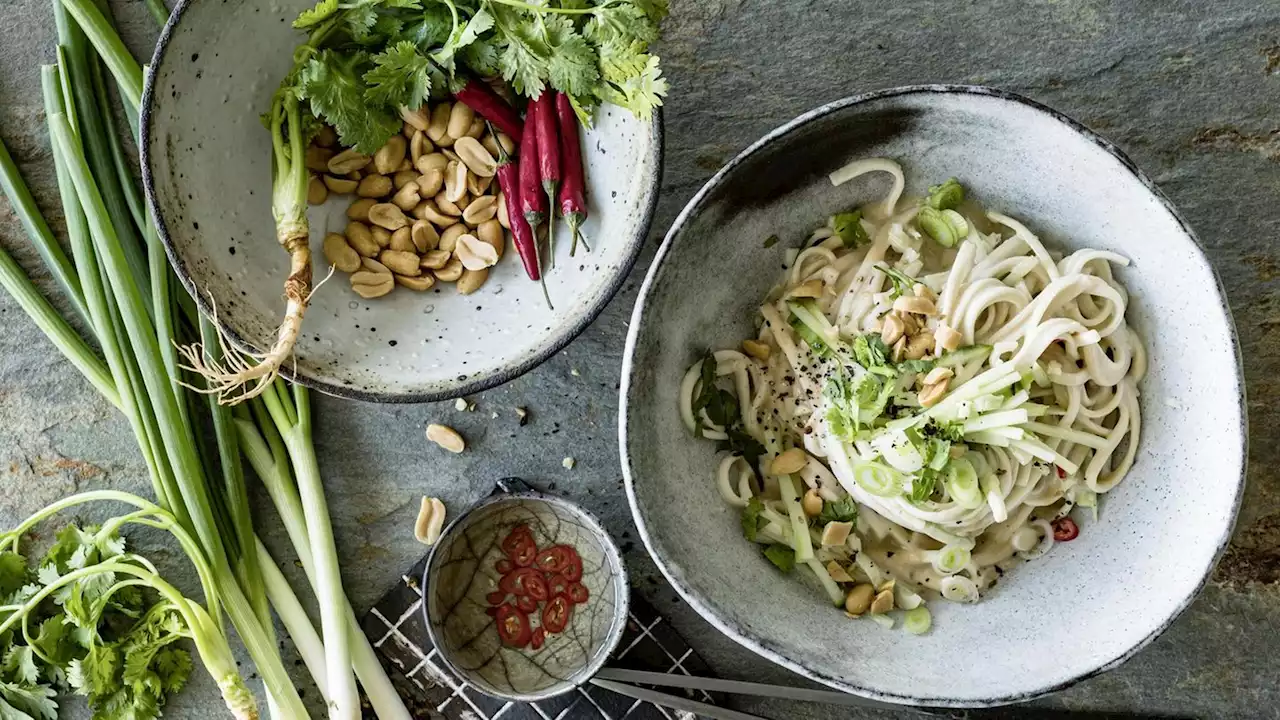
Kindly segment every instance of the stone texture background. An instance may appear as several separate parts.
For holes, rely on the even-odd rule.
[[[318,401],[318,444],[350,597],[360,611],[374,603],[423,552],[410,535],[418,497],[437,494],[456,510],[487,492],[493,478],[514,473],[549,484],[600,514],[624,547],[638,590],[661,607],[721,675],[786,683],[802,682],[722,637],[674,597],[633,535],[616,450],[617,385],[627,321],[643,271],[670,221],[693,193],[724,161],[768,130],[821,103],[869,89],[919,82],[982,82],[1026,94],[1070,114],[1118,143],[1164,188],[1194,226],[1225,284],[1240,330],[1250,397],[1251,455],[1249,487],[1232,548],[1202,597],[1165,635],[1123,667],[1026,708],[960,714],[966,717],[1280,717],[1280,661],[1272,650],[1280,641],[1280,409],[1280,214],[1275,213],[1280,182],[1280,3],[1251,0],[995,0],[984,2],[801,0],[676,0],[659,49],[673,89],[666,108],[667,148],[662,198],[645,255],[624,290],[579,341],[532,373],[474,399],[475,413],[459,413],[449,404],[381,407],[326,399]],[[57,354],[6,295],[0,299],[0,525],[9,526],[19,517],[75,490],[104,487],[150,492],[144,469],[126,425]],[[44,208],[57,206],[39,93],[37,65],[54,60],[54,30],[48,0],[0,0],[0,131]],[[752,701],[742,709],[777,718],[890,718],[918,716],[915,711],[847,710]],[[111,2],[135,53],[149,57],[157,29],[137,0]],[[173,718],[222,717],[211,683],[197,673],[196,683],[167,710]],[[422,440],[422,429],[428,421],[446,421],[468,436],[470,451],[449,458]],[[29,268],[37,264],[14,216],[0,200],[0,242]],[[282,558],[288,545],[262,497],[259,527]],[[158,546],[152,555],[182,578],[181,558]],[[530,408],[532,423],[518,428],[514,406]],[[72,701],[66,716],[88,717]],[[578,459],[573,471],[560,466],[568,455]]]

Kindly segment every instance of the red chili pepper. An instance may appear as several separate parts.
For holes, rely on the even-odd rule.
[[[540,570],[547,573],[562,573],[569,561],[573,549],[565,545],[556,545],[540,551],[535,560],[535,566]]]
[[[549,633],[558,633],[563,631],[567,626],[571,617],[573,604],[566,595],[557,595],[551,599],[543,609],[542,614],[542,625]]]
[[[547,198],[541,189],[538,159],[539,147],[537,134],[535,130],[537,124],[531,115],[529,121],[525,124],[520,146],[519,167],[519,200],[518,211],[524,214],[531,228],[535,230],[547,219]]]
[[[496,591],[488,594],[486,597],[488,603],[495,606],[500,605],[504,602],[508,594],[505,592]]]
[[[545,576],[548,587],[549,594],[553,596],[567,593],[571,582],[562,575],[557,573],[549,573]]]
[[[498,561],[495,565],[496,570],[501,574],[505,574],[511,572],[514,568],[514,564],[509,559],[503,558]]]
[[[560,140],[562,180],[558,196],[560,213],[567,223],[572,233],[570,256],[574,255],[580,239],[590,252],[590,248],[582,238],[580,229],[587,216],[585,193],[585,175],[577,116],[567,95],[555,91],[555,106]]]
[[[583,574],[583,565],[581,557],[574,550],[567,564],[563,573],[564,577],[571,583],[579,582]]]
[[[519,609],[530,614],[534,613],[538,610],[539,602],[528,596],[521,596],[516,600],[516,604]]]
[[[522,201],[520,191],[519,165],[512,160],[503,146],[499,142],[499,155],[496,176],[500,189],[504,195],[508,212],[508,218],[515,248],[530,279],[541,282],[544,295],[550,307],[551,303],[541,271],[541,263],[535,235],[522,208]]]
[[[589,598],[589,591],[582,583],[572,583],[568,589],[567,596],[576,604],[581,604],[586,603]]]
[[[499,96],[485,83],[472,78],[468,80],[465,86],[455,94],[456,99],[463,103],[518,142],[523,132],[523,122],[516,111],[504,99]]]
[[[548,199],[550,210],[548,216],[549,257],[548,266],[553,268],[555,264],[554,223],[555,212],[554,204],[561,177],[560,156],[560,144],[555,112],[554,91],[548,88],[535,99],[530,102],[527,110],[537,138],[536,154],[538,163],[538,174],[542,189]]]
[[[518,525],[511,530],[501,543],[501,547],[504,552],[509,555],[513,554],[516,550],[526,543],[531,544],[535,543],[532,532],[527,525]]]
[[[529,619],[526,613],[518,608],[508,604],[497,609],[496,620],[497,628],[501,639],[504,645],[521,648],[529,644],[533,634]]]
[[[519,596],[527,595],[537,600],[545,600],[548,596],[548,586],[546,581],[536,569],[531,567],[520,567],[500,579],[499,586],[501,591]]]
[[[1066,477],[1066,472],[1061,466],[1056,466],[1055,469],[1056,469],[1057,477],[1061,479]]]
[[[1055,520],[1051,523],[1053,530],[1054,540],[1057,542],[1068,542],[1076,538],[1079,534],[1079,526],[1068,516],[1064,516]]]
[[[531,644],[532,649],[539,650],[545,644],[546,632],[544,628],[540,627],[535,629],[533,633]]]

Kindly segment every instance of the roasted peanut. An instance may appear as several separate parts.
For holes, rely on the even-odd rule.
[[[416,181],[420,196],[426,198],[434,197],[442,191],[444,180],[444,171],[440,169],[431,169],[430,171],[419,176]]]
[[[438,270],[443,268],[449,263],[452,253],[441,250],[432,250],[425,253],[421,258],[420,267],[425,269]]]
[[[409,224],[409,220],[401,209],[395,205],[388,203],[380,203],[372,206],[369,210],[369,218],[372,223],[390,230],[396,230]]]
[[[429,273],[415,277],[395,275],[395,279],[396,283],[412,290],[419,291],[426,291],[435,285],[435,279],[433,275]]]
[[[350,205],[347,210],[346,214],[349,219],[363,221],[368,221],[370,209],[378,202],[374,199],[368,198],[361,198]]]
[[[462,234],[457,239],[454,253],[467,270],[479,270],[491,267],[498,262],[498,254],[491,245],[470,234]]]
[[[324,203],[328,197],[328,189],[320,178],[313,176],[308,180],[307,195],[308,203],[312,205],[319,205]]]
[[[438,146],[446,146],[452,143],[443,142],[447,139],[447,134],[452,108],[451,104],[443,101],[432,110],[430,123],[426,129],[427,136]]]
[[[504,253],[506,244],[505,234],[500,223],[494,218],[480,224],[475,233],[476,237],[482,241],[488,243],[496,252],[498,258],[500,259]]]
[[[460,260],[455,257],[451,259],[443,268],[437,270],[433,270],[435,277],[439,280],[446,282],[455,282],[461,277],[465,269]]]
[[[365,257],[374,257],[381,248],[373,238],[369,227],[358,221],[350,221],[347,226],[345,232],[346,240],[356,252]]]
[[[416,182],[420,174],[414,169],[397,171],[392,177],[393,183],[393,187],[398,191],[410,182]]]
[[[415,524],[415,538],[420,542],[426,545],[433,545],[438,541],[444,525],[446,511],[442,501],[424,496],[421,502],[420,511]]]
[[[511,226],[508,213],[508,208],[505,195],[500,191],[497,196],[497,213],[496,217],[502,227],[509,230]]]
[[[870,584],[863,584],[857,585],[849,591],[845,601],[845,609],[848,614],[855,616],[859,616],[866,613],[870,608],[875,591],[874,587]]]
[[[458,204],[467,193],[467,181],[468,167],[460,161],[451,161],[446,169],[444,179],[444,195],[451,203]]]
[[[461,223],[456,223],[445,228],[440,234],[440,240],[438,245],[438,249],[452,253],[456,250],[457,240],[467,232],[467,227]]]
[[[905,334],[905,327],[902,318],[895,312],[891,312],[884,317],[881,333],[881,338],[885,345],[891,347],[900,338]]]
[[[387,249],[381,252],[379,256],[379,261],[397,275],[411,276],[420,275],[419,258],[415,252],[406,252]]]
[[[496,214],[496,197],[489,195],[483,195],[472,200],[464,210],[462,215],[464,222],[474,227],[494,218]]]
[[[486,268],[479,270],[464,270],[456,285],[457,290],[460,294],[467,295],[474,292],[487,281],[490,270]]]
[[[457,218],[461,216],[462,210],[457,204],[449,199],[443,190],[434,197],[437,208],[444,214]],[[465,190],[462,197],[466,198]]]
[[[798,472],[808,463],[808,457],[802,448],[792,447],[774,458],[770,465],[769,474],[774,475],[789,475]]]
[[[427,106],[424,105],[412,111],[406,107],[401,107],[399,110],[400,116],[404,122],[419,131],[425,131],[429,125],[430,121],[430,115]]]
[[[316,145],[325,148],[332,148],[337,142],[338,138],[335,130],[330,125],[322,125],[314,137],[313,142]]]
[[[460,139],[468,133],[475,118],[475,113],[469,106],[461,102],[457,102],[452,106],[446,127],[446,133],[451,137]]]
[[[801,502],[802,509],[805,515],[812,517],[820,515],[823,509],[824,502],[822,498],[815,489],[809,489],[804,495]]]
[[[485,134],[486,126],[484,119],[478,116],[476,116],[466,134],[466,136],[477,140]]]
[[[414,217],[429,221],[438,228],[444,228],[456,223],[458,219],[441,213],[436,205],[434,200],[428,199],[420,203],[413,211]]]
[[[767,361],[772,353],[769,344],[755,340],[749,339],[742,342],[743,351],[747,354],[760,360]]]
[[[391,235],[390,231],[378,226],[372,226],[370,230],[373,238],[380,248],[385,249],[390,245]]]
[[[396,171],[405,158],[407,143],[403,135],[393,135],[383,146],[376,151],[373,157],[373,164],[376,171],[383,175],[388,175]]]
[[[407,226],[397,230],[391,234],[389,246],[391,250],[403,252],[416,253],[416,248],[411,238],[411,228]]]
[[[330,160],[334,157],[334,152],[327,148],[311,146],[306,150],[304,158],[304,164],[310,170],[317,172],[324,172],[328,169]]]
[[[374,258],[365,257],[361,259],[361,264],[364,271],[372,272],[390,275],[391,271],[390,269]]]
[[[477,139],[469,137],[461,137],[455,143],[453,148],[461,160],[471,172],[478,176],[491,177],[496,173],[496,161]]]
[[[370,174],[362,178],[359,182],[356,190],[356,194],[361,197],[370,198],[381,198],[391,193],[392,189],[392,183],[391,179],[383,175],[375,174]]]
[[[920,359],[933,349],[935,342],[934,335],[929,331],[925,330],[910,338],[904,351],[904,356],[908,359]]]
[[[390,274],[364,271],[360,271],[352,274],[350,278],[353,290],[363,298],[371,299],[387,295],[394,289],[395,283],[394,277]]]
[[[934,315],[937,313],[934,301],[926,297],[912,296],[900,296],[893,302],[893,309],[900,312],[911,313],[929,316]]]
[[[328,159],[327,168],[330,173],[336,175],[342,175],[364,169],[370,162],[371,158],[352,149],[347,149]]]
[[[424,132],[420,131],[416,131],[410,140],[409,149],[409,158],[413,165],[416,165],[419,159],[425,155],[434,152],[434,146]]]
[[[358,181],[337,177],[330,175],[323,175],[323,181],[329,191],[338,194],[350,194],[354,192],[358,186]]]
[[[422,201],[416,181],[410,181],[398,190],[392,198],[392,203],[402,210],[406,212],[413,210]]]
[[[410,235],[411,241],[417,252],[424,253],[430,250],[434,250],[438,247],[440,238],[438,233],[434,226],[428,221],[423,219],[419,219],[414,222],[412,226]]]
[[[489,189],[494,181],[494,177],[482,177],[469,172],[467,176],[467,187],[469,192],[476,197],[487,194]]]
[[[443,172],[446,168],[449,162],[449,158],[441,152],[430,152],[419,157],[414,163],[416,169],[423,174],[429,174],[431,170],[439,170]]]
[[[444,449],[454,453],[460,453],[464,451],[465,447],[465,442],[459,433],[455,430],[447,426],[436,424],[429,424],[426,430],[426,435],[427,439],[435,443]]]
[[[345,237],[335,233],[331,233],[325,236],[323,247],[323,252],[329,263],[342,272],[351,273],[357,271],[360,267],[360,255],[351,246]]]

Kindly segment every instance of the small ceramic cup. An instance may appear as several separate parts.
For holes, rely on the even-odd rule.
[[[499,480],[500,491],[471,507],[446,527],[430,554],[424,574],[424,609],[427,631],[444,664],[460,678],[490,696],[512,701],[537,701],[565,693],[587,682],[606,662],[620,640],[626,623],[629,595],[627,576],[618,548],[595,517],[568,500],[539,493],[518,480]],[[528,526],[539,549],[562,544],[576,547],[583,563],[582,583],[590,595],[585,603],[574,606],[568,625],[561,633],[547,633],[540,649],[508,647],[502,643],[488,596],[499,590],[499,562],[506,559],[501,541],[520,525]],[[536,625],[538,612],[528,614]]]

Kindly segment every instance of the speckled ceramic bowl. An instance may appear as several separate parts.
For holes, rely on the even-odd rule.
[[[584,138],[590,218],[584,229],[594,251],[569,258],[565,245],[547,281],[556,310],[548,310],[538,285],[528,280],[514,251],[508,251],[480,291],[463,297],[449,287],[420,293],[400,289],[374,302],[360,299],[340,272],[313,296],[290,376],[323,392],[373,401],[400,402],[446,399],[498,385],[531,369],[571,341],[592,321],[623,283],[646,236],[661,176],[661,120],[646,123],[607,105]],[[142,120],[144,182],[149,205],[177,273],[207,315],[216,306],[219,323],[238,348],[254,352],[270,345],[284,310],[282,288],[289,260],[276,241],[271,213],[271,141],[260,121],[301,37],[289,24],[312,0],[265,3],[242,0],[181,0],[164,30],[147,74]],[[326,231],[342,231],[347,203],[334,199],[310,213],[317,282],[327,274],[320,245]]]
[[[540,700],[567,692],[589,680],[604,665],[620,640],[626,623],[629,594],[626,570],[616,546],[594,516],[567,500],[534,492],[494,494],[457,518],[446,529],[430,555],[424,575],[426,627],[433,644],[452,671],[488,695],[514,701]],[[499,588],[500,573],[494,568],[505,556],[499,543],[519,525],[528,525],[540,549],[561,543],[575,547],[583,559],[582,583],[590,594],[587,603],[575,606],[568,627],[561,633],[548,634],[541,649],[506,647],[499,637],[487,597]]]
[[[785,667],[843,690],[890,702],[940,706],[983,706],[1027,700],[1115,666],[1149,643],[1192,601],[1228,541],[1244,484],[1245,410],[1236,335],[1219,282],[1187,225],[1163,195],[1116,147],[1066,117],[1024,98],[985,88],[922,85],[855,96],[812,111],[759,140],[711,179],[678,217],[647,277],[630,326],[622,384],[621,449],[630,500],[644,541],[669,580],[694,608],[736,641]],[[821,592],[779,575],[741,535],[738,514],[722,502],[714,486],[715,444],[691,438],[677,415],[677,391],[686,368],[709,348],[732,347],[749,334],[759,301],[776,280],[784,253],[833,212],[884,197],[888,179],[870,175],[834,188],[826,174],[853,158],[894,157],[905,166],[909,193],[922,194],[929,183],[957,175],[983,205],[1013,213],[1058,248],[1092,247],[1117,251],[1134,262],[1119,274],[1132,294],[1128,317],[1149,345],[1150,372],[1141,386],[1144,420],[1136,464],[1126,480],[1103,499],[1100,521],[1040,561],[1019,566],[976,606],[935,602],[933,629],[921,638],[847,619],[828,605]],[[764,250],[761,241],[775,233],[784,241]]]

